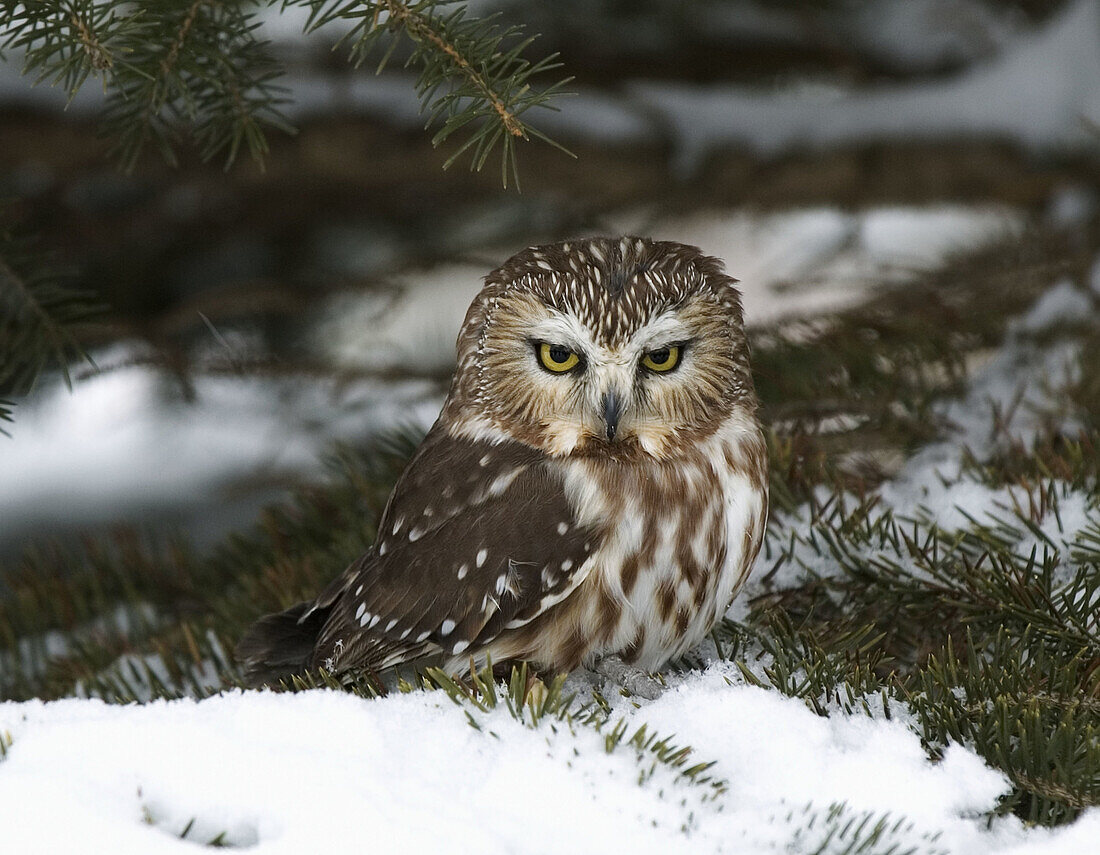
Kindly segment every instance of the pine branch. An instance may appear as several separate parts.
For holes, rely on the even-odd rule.
[[[24,73],[33,74],[35,84],[44,83],[63,88],[71,99],[91,75],[99,78],[106,87],[115,67],[116,52],[114,45],[124,40],[139,20],[133,14],[119,14],[120,3],[100,3],[95,0],[46,0],[36,3],[6,3],[0,10],[0,46],[25,51]]]
[[[122,165],[130,170],[147,147],[154,146],[173,164],[184,140],[196,146],[204,159],[223,157],[228,167],[244,147],[260,165],[268,151],[267,131],[294,132],[280,110],[286,102],[284,89],[277,84],[284,72],[259,36],[261,0],[152,0],[138,5],[124,0],[51,0],[39,3],[7,4],[0,12],[0,46],[25,51],[24,72],[35,75],[35,82],[64,87],[70,100],[91,76],[101,81],[107,96],[104,128]],[[349,60],[359,67],[378,47],[383,51],[378,67],[383,68],[405,38],[412,46],[406,65],[420,69],[415,87],[437,146],[461,131],[465,135],[444,165],[469,152],[472,168],[480,170],[492,153],[500,148],[502,183],[518,179],[515,142],[535,138],[557,145],[524,122],[524,113],[558,95],[564,80],[536,90],[533,80],[558,66],[553,55],[533,63],[521,57],[532,42],[516,27],[499,28],[491,19],[472,19],[458,0],[363,0],[284,0],[281,7],[302,6],[309,10],[308,31],[335,21],[351,26],[341,43],[350,45]]]
[[[256,38],[259,21],[250,4],[195,0],[182,4],[176,0],[161,0],[143,5],[141,19],[124,44],[128,62],[117,66],[109,87],[104,130],[114,140],[113,151],[127,169],[132,168],[148,144],[156,145],[171,164],[176,160],[175,150],[187,131],[205,161],[220,155],[231,165],[244,143],[254,161],[261,163],[268,150],[265,129],[272,127],[291,132],[279,109],[283,101],[283,90],[275,82],[282,72],[268,52],[266,44]]]
[[[404,35],[413,43],[406,65],[420,68],[415,86],[429,126],[440,125],[432,140],[437,146],[461,130],[468,134],[444,165],[445,169],[469,151],[471,169],[480,170],[497,146],[501,147],[501,180],[506,186],[510,175],[518,184],[515,142],[533,137],[562,148],[520,118],[534,107],[545,107],[569,80],[561,80],[542,89],[534,89],[533,79],[560,66],[553,54],[533,64],[521,57],[534,39],[523,38],[520,27],[498,28],[492,16],[482,19],[468,18],[463,4],[453,0],[380,0],[358,3],[339,0],[284,0],[284,6],[297,5],[310,8],[309,32],[335,21],[351,26],[340,42],[349,46],[349,60],[358,68],[385,43],[376,71],[384,70]],[[455,8],[445,15],[446,6]]]

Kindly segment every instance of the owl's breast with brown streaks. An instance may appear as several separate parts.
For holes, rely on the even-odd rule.
[[[766,509],[763,440],[754,424],[751,430],[718,435],[670,461],[629,464],[587,458],[562,463],[564,487],[578,521],[595,533],[590,572],[572,597],[549,610],[530,626],[530,635],[540,639],[537,649],[524,650],[525,637],[514,638],[514,651],[554,668],[569,669],[600,655],[615,654],[650,671],[697,644],[726,609],[745,579],[762,539]]]

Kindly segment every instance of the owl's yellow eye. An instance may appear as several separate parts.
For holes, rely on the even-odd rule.
[[[670,346],[647,352],[641,360],[642,365],[651,371],[661,373],[670,371],[678,365],[680,358],[681,350],[680,346],[670,344]]]
[[[580,362],[580,358],[577,353],[562,345],[543,342],[538,346],[538,354],[540,362],[544,368],[554,373],[565,373],[575,368]]]

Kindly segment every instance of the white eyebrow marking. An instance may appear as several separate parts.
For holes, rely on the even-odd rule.
[[[639,352],[661,348],[692,339],[693,335],[690,329],[679,317],[675,311],[669,311],[653,319],[638,330],[628,343],[628,347],[635,347]]]

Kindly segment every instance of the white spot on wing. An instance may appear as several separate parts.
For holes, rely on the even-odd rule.
[[[445,619],[440,626],[440,632],[442,636],[448,636],[456,627],[456,622],[451,619]]]
[[[488,550],[482,549],[477,552],[476,558],[476,565],[479,569],[483,566],[487,558]]]
[[[467,564],[462,564],[459,568],[457,573],[457,577],[460,581],[465,578],[467,574],[469,569]]]
[[[521,466],[499,476],[492,481],[489,486],[487,492],[489,496],[498,496],[505,492],[518,475],[526,468]]]

